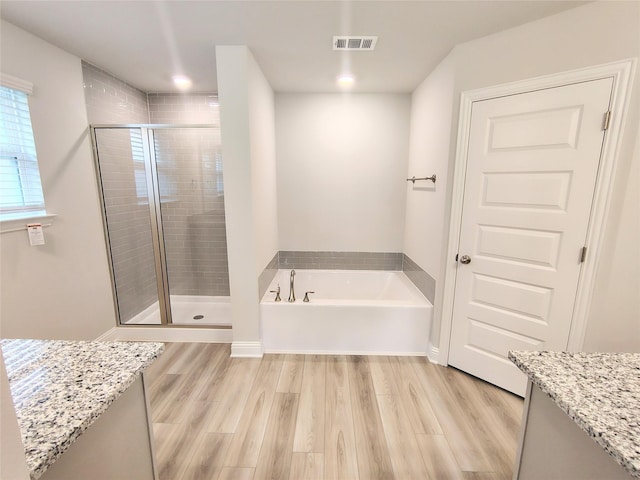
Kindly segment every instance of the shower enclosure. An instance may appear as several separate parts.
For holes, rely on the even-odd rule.
[[[117,318],[120,325],[166,325],[230,327],[230,306],[224,204],[224,190],[219,127],[211,125],[183,126],[161,125],[93,125],[91,129],[111,272]]]

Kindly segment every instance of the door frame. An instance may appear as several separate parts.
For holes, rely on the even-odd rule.
[[[613,77],[609,127],[605,135],[596,182],[586,241],[588,249],[579,277],[567,348],[568,351],[581,351],[585,340],[590,303],[612,194],[622,135],[625,126],[637,60],[633,58],[615,62],[474,90],[461,92],[456,152],[452,185],[452,196],[445,267],[439,349],[431,349],[436,361],[443,365],[448,365],[453,318],[453,307],[457,270],[456,256],[458,252],[461,227],[472,108],[474,102],[606,78]]]

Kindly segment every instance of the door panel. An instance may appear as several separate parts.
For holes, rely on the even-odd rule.
[[[552,292],[550,288],[545,288],[498,277],[491,277],[474,273],[473,278],[471,299],[473,303],[492,306],[499,309],[538,319],[544,322],[548,315],[550,308]]]
[[[580,267],[580,253],[585,241],[603,139],[602,122],[608,107],[613,82],[611,78],[598,80],[476,102],[472,109],[459,254],[471,256],[471,264],[458,264],[449,363],[515,393],[524,395],[526,378],[507,358],[508,350],[566,350]]]
[[[519,228],[505,227],[497,227],[478,225],[478,232],[477,255],[510,261],[522,264],[531,264],[555,269],[557,264],[561,235],[557,232],[537,231]]]
[[[488,151],[506,150],[533,150],[537,148],[575,148],[581,115],[581,107],[569,107],[567,108],[557,108],[545,111],[539,111],[513,114],[489,119],[490,139]]]
[[[469,332],[470,344],[476,348],[488,353],[490,358],[494,356],[508,363],[507,356],[509,350],[528,350],[539,349],[543,342],[526,335],[521,335],[503,328],[496,328],[493,324],[478,321],[470,317],[470,327]],[[496,343],[496,335],[500,340],[499,344]]]
[[[571,181],[571,172],[525,172],[523,173],[489,173],[484,175],[484,181],[482,197],[482,206],[488,207],[544,209],[565,211],[567,204]]]

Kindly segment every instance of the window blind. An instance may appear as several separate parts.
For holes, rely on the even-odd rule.
[[[139,204],[148,204],[147,184],[145,158],[141,130],[139,129],[131,129],[129,132],[130,136],[131,154],[132,160],[133,160],[135,180],[136,192]]]
[[[44,213],[45,208],[28,103],[28,98],[26,92],[0,85],[0,218],[8,218],[30,213]]]

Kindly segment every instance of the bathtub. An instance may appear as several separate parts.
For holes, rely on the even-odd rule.
[[[425,355],[427,351],[433,307],[403,272],[391,271],[296,270],[295,283],[296,302],[288,303],[290,270],[279,270],[260,303],[262,343],[265,353],[359,354],[376,355]],[[281,290],[282,302],[274,302],[275,294],[268,292],[276,289],[279,283]],[[314,291],[308,303],[302,302],[306,291]]]

